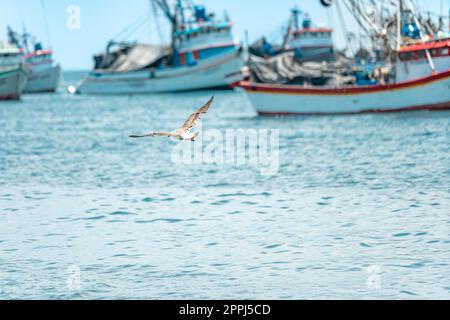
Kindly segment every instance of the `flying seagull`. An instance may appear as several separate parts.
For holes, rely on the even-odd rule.
[[[176,130],[172,132],[167,133],[163,132],[159,132],[151,133],[143,135],[131,135],[130,138],[136,138],[159,137],[166,137],[171,138],[182,141],[187,140],[194,141],[198,137],[199,133],[195,133],[191,132],[197,124],[198,120],[200,120],[201,116],[207,113],[210,107],[214,101],[214,95],[204,106],[190,116],[184,124],[181,129]]]

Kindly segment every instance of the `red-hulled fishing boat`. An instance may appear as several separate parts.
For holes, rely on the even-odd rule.
[[[398,46],[395,52],[396,59],[393,64],[393,76],[382,78],[375,85],[323,86],[284,84],[260,83],[245,81],[235,84],[240,88],[244,89],[255,109],[261,115],[290,115],[313,114],[351,114],[373,112],[390,112],[416,110],[437,110],[450,109],[450,38],[425,37],[421,34],[420,39],[401,41],[401,24],[398,22]],[[408,22],[407,30],[417,27],[418,23]]]

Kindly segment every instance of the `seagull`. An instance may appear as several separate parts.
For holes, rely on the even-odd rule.
[[[181,141],[194,141],[198,137],[199,133],[194,133],[190,131],[195,128],[202,115],[206,114],[214,101],[214,95],[204,106],[190,116],[188,119],[180,129],[168,133],[162,132],[158,132],[141,135],[131,135],[130,138],[136,138],[159,137],[166,137]]]

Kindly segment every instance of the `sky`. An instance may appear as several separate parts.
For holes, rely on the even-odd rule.
[[[147,21],[137,33],[126,39],[140,41],[148,43],[158,43],[160,38],[152,12],[149,0],[13,0],[0,0],[0,38],[6,39],[6,26],[10,25],[17,30],[22,30],[24,26],[42,42],[53,49],[55,53],[55,59],[60,62],[65,70],[86,70],[92,68],[92,55],[104,51],[108,41],[142,17],[148,14],[152,18]],[[215,11],[219,17],[226,10],[234,23],[234,36],[241,41],[245,39],[245,32],[248,31],[249,40],[253,41],[264,35],[270,38],[279,38],[290,14],[290,9],[296,6],[310,14],[316,26],[332,26],[335,30],[335,43],[340,47],[344,46],[345,41],[336,10],[325,9],[319,4],[319,0],[204,0],[199,2],[205,4],[209,11]],[[415,0],[420,8],[440,13],[442,4],[442,11],[448,14],[450,6],[450,0]],[[343,12],[347,25],[347,29],[356,29],[356,22],[352,19],[350,14]],[[79,7],[80,25],[76,24],[72,18],[78,15],[73,6]],[[164,18],[160,16],[161,27],[165,30]]]

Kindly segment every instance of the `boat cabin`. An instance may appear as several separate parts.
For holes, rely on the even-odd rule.
[[[410,45],[401,47],[397,53],[397,74],[396,81],[401,82],[428,76],[432,74],[433,71],[431,67],[430,62],[427,56],[427,51],[429,52],[436,72],[442,72],[450,69],[450,38],[440,39],[424,42],[415,42]]]
[[[28,54],[24,56],[24,60],[28,63],[33,64],[37,64],[48,63],[53,61],[52,54],[54,53],[50,50],[39,50]]]
[[[326,28],[309,28],[307,29],[302,29],[291,32],[291,36],[288,45],[288,50],[294,50],[297,57],[309,60],[330,60],[334,58],[334,47],[332,37],[332,29]]]
[[[199,60],[209,58],[216,55],[221,54],[228,50],[234,50],[236,46],[232,32],[233,25],[226,16],[225,21],[217,21],[213,14],[207,15],[206,10],[203,6],[195,6],[194,17],[187,20],[178,27],[178,31],[175,34],[175,43],[179,57],[178,63],[182,65],[189,64],[194,64]]]
[[[15,47],[6,47],[4,48],[0,47],[0,68],[5,68],[20,65],[22,62],[22,58],[23,54],[22,50],[19,49]]]

